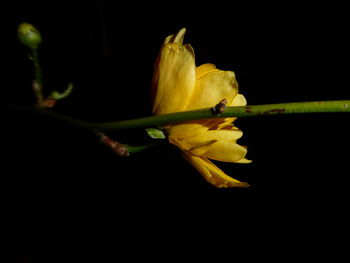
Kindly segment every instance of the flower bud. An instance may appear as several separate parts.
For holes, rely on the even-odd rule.
[[[40,33],[33,25],[24,22],[20,24],[18,28],[18,36],[20,41],[25,45],[32,49],[33,49],[37,48],[40,43],[42,42],[42,38]]]

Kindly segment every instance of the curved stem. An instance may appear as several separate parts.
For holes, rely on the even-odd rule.
[[[137,146],[133,146],[121,143],[112,139],[108,136],[101,132],[100,131],[97,135],[102,143],[108,147],[115,153],[120,156],[129,156],[131,152],[132,153],[139,153],[148,150],[157,146],[161,145],[162,141],[159,141],[151,143],[144,145]]]
[[[129,153],[139,153],[153,148],[157,146],[159,146],[164,143],[164,140],[160,140],[162,141],[157,141],[149,144],[137,146],[132,146],[127,144],[124,146],[128,149]]]
[[[201,119],[212,118],[235,117],[242,117],[265,116],[281,114],[292,114],[315,113],[348,112],[350,112],[350,100],[340,100],[338,101],[323,101],[309,102],[287,103],[274,104],[256,105],[233,107],[227,107],[221,114],[215,114],[212,108],[174,113],[147,117],[129,120],[100,123],[94,123],[78,120],[37,107],[19,106],[8,107],[8,108],[25,110],[51,118],[72,125],[84,128],[97,132],[115,131],[136,128],[161,126],[172,123]]]
[[[39,106],[24,106],[22,105],[18,106],[10,105],[11,106],[6,106],[7,109],[23,111],[26,112],[31,113],[45,117],[70,125],[87,129],[96,132],[100,131],[97,128],[98,124],[75,119],[70,117],[47,110]]]

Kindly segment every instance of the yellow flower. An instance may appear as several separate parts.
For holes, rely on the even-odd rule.
[[[243,106],[247,104],[243,95],[238,94],[238,86],[234,72],[218,70],[213,64],[206,64],[196,67],[195,62],[194,49],[188,44],[182,44],[186,29],[182,29],[175,35],[171,35],[166,38],[156,61],[152,84],[153,112],[155,115],[212,107],[224,99],[228,101],[227,106]],[[227,175],[213,163],[209,159],[225,162],[242,163],[250,163],[245,157],[247,152],[246,148],[235,143],[242,136],[243,132],[231,124],[236,118],[214,118],[212,119],[198,120],[172,124],[163,127],[168,133],[169,142],[175,145],[181,149],[185,158],[202,174],[207,181],[217,187],[248,187],[247,183],[239,181]]]

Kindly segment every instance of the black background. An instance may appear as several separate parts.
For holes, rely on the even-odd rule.
[[[247,158],[254,160],[250,165],[219,164],[229,175],[252,184],[249,189],[216,189],[206,182],[181,156],[177,149],[169,145],[126,158],[116,156],[98,142],[97,138],[87,131],[21,112],[2,110],[1,139],[4,214],[15,239],[20,241],[28,251],[33,251],[32,246],[50,248],[53,240],[67,244],[75,250],[77,244],[88,243],[96,233],[102,241],[113,239],[109,246],[103,246],[107,251],[115,249],[114,243],[122,240],[126,247],[147,243],[157,230],[163,232],[164,238],[176,236],[174,229],[179,225],[198,230],[202,234],[222,233],[233,241],[239,241],[251,248],[254,243],[258,249],[269,240],[265,253],[270,257],[277,250],[293,255],[297,252],[310,251],[311,256],[315,253],[308,244],[315,243],[327,247],[337,234],[345,235],[347,230],[349,138],[349,114],[331,114],[263,117],[236,120],[236,125],[245,132],[239,143],[249,146]],[[22,20],[33,24],[42,32],[43,40],[39,54],[43,69],[45,91],[64,90],[68,82],[74,83],[74,90],[70,97],[59,102],[53,110],[78,119],[90,121],[114,121],[151,115],[150,86],[154,61],[164,38],[184,27],[188,28],[184,43],[190,43],[196,52],[196,64],[213,63],[220,69],[235,71],[242,92],[250,105],[273,103],[325,100],[349,99],[348,74],[348,19],[342,6],[293,4],[262,4],[218,1],[208,4],[198,4],[148,1],[120,3],[116,1],[54,2],[39,3],[35,2],[14,4],[2,10],[7,14],[2,34],[3,50],[1,104],[34,104],[34,98],[31,92],[32,68],[25,48],[16,40],[16,28]],[[123,133],[109,133],[112,138],[132,145],[149,141],[142,129]],[[183,232],[182,241],[193,232]],[[285,243],[294,239],[298,240],[291,246]],[[35,237],[42,241],[33,242]]]

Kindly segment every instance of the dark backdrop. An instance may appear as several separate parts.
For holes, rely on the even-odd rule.
[[[298,238],[297,251],[308,250],[308,240],[318,240],[322,245],[330,240],[323,237],[329,234],[333,237],[346,229],[347,214],[348,182],[349,114],[334,114],[263,117],[237,120],[236,125],[245,132],[240,143],[249,147],[247,157],[254,162],[248,165],[230,164],[219,164],[229,175],[252,184],[249,189],[216,189],[206,182],[181,156],[178,150],[170,146],[154,149],[148,152],[126,158],[116,156],[98,142],[94,135],[86,131],[56,123],[45,118],[4,110],[1,133],[2,173],[6,213],[18,234],[13,235],[29,247],[33,236],[39,236],[44,240],[61,239],[73,244],[72,235],[79,240],[94,233],[104,233],[119,241],[122,230],[131,233],[147,230],[148,234],[161,227],[169,237],[169,230],[180,224],[199,229],[202,234],[221,232],[240,240],[244,237],[260,246],[269,235],[275,242],[270,246],[289,251],[283,244],[284,240]],[[349,99],[348,77],[347,18],[341,6],[288,4],[276,5],[216,1],[210,4],[171,3],[151,1],[119,3],[119,1],[55,2],[41,3],[32,2],[14,4],[3,11],[9,14],[3,29],[2,41],[5,46],[4,51],[1,104],[30,104],[35,102],[31,92],[32,70],[26,50],[16,39],[16,26],[23,21],[32,23],[42,32],[43,40],[40,51],[46,91],[63,90],[69,81],[74,83],[74,90],[70,97],[58,103],[54,110],[75,118],[91,121],[110,121],[141,117],[150,115],[150,85],[154,61],[164,38],[183,27],[187,28],[185,41],[194,47],[197,64],[214,63],[221,69],[235,71],[241,92],[245,95],[249,104],[260,104],[316,100]],[[125,143],[136,144],[149,140],[142,129],[125,133],[110,133],[112,137]]]

